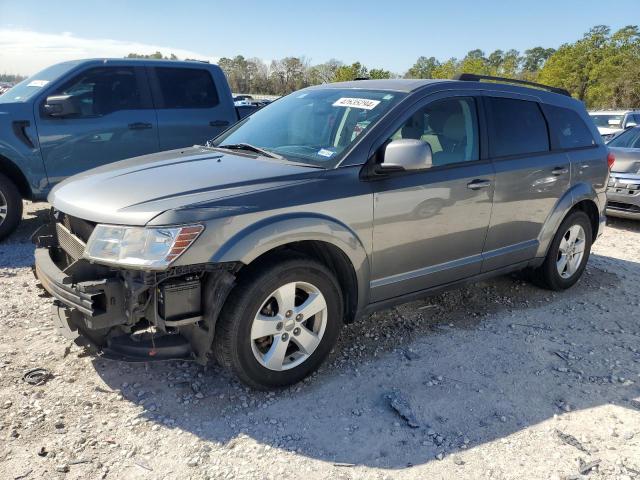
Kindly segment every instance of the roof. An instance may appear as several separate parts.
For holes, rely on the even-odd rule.
[[[416,90],[427,85],[446,82],[451,82],[451,80],[433,79],[378,79],[374,80],[359,80],[322,84],[315,87],[326,88],[343,88],[347,89],[352,88],[378,90],[386,90],[403,92],[408,93]]]

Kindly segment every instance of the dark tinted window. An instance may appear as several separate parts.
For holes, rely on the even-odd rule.
[[[577,148],[595,145],[594,139],[591,133],[583,121],[577,113],[569,109],[547,105],[544,106],[551,128],[558,143],[557,147],[562,148]]]
[[[156,72],[163,100],[162,108],[171,109],[210,108],[218,104],[219,100],[212,77],[208,71],[199,69],[181,68],[156,68]]]
[[[105,115],[120,110],[131,110],[144,108],[138,83],[134,69],[129,67],[102,67],[85,71],[72,79],[52,95],[71,95],[76,103],[79,110],[79,117],[87,117]]]
[[[492,131],[490,147],[492,156],[496,157],[541,152],[549,150],[549,140],[546,122],[537,103],[528,101],[502,98],[489,98],[489,113],[491,117]]]
[[[469,161],[479,160],[479,144],[478,125],[475,100],[470,98],[457,97],[433,102],[417,111],[396,131],[390,140],[403,139],[415,139],[422,140],[430,144],[433,155],[433,165],[444,165]]]

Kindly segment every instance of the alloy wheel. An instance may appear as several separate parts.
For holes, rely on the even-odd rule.
[[[556,263],[558,274],[564,279],[570,278],[576,273],[580,266],[583,258],[586,244],[585,238],[586,238],[585,232],[582,226],[574,224],[566,231],[560,243]]]
[[[1,190],[0,193],[0,224],[1,226],[4,222],[8,214],[8,206],[6,198],[2,192]]]
[[[276,371],[287,370],[298,366],[310,357],[321,343],[327,324],[327,306],[325,298],[317,287],[307,282],[292,282],[283,285],[269,295],[262,304],[252,323],[250,340],[255,359],[264,367]]]

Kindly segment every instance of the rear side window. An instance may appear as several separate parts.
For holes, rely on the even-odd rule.
[[[219,102],[218,95],[212,78],[209,72],[201,69],[181,68],[167,68],[159,67],[155,69],[162,98],[162,108],[169,109],[186,109],[209,108],[216,106]]]
[[[555,147],[566,149],[575,148],[587,147],[595,145],[594,139],[590,131],[584,122],[577,113],[569,109],[549,105],[545,105],[544,107],[551,128],[558,143]]]
[[[55,95],[68,95],[72,97],[78,108],[79,112],[76,118],[101,116],[121,110],[134,110],[144,108],[135,70],[129,67],[100,67],[87,70],[73,78],[52,94]]]
[[[536,102],[502,98],[488,98],[489,112],[491,119],[490,151],[492,157],[497,157],[544,152],[549,150],[549,137],[546,122],[539,107]]]

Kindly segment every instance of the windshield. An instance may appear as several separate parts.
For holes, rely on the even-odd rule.
[[[0,95],[0,103],[24,102],[28,100],[32,97],[50,82],[61,76],[76,66],[79,62],[63,62],[49,67],[17,84],[2,95]]]
[[[369,90],[324,88],[295,92],[277,101],[258,111],[214,140],[212,145],[220,147],[242,144],[248,144],[279,155],[288,160],[329,168],[338,164],[342,155],[365,130],[369,129],[394,105],[405,95],[401,93]]]
[[[611,140],[607,145],[611,147],[628,148],[636,148],[640,149],[640,128],[631,128],[618,135]]]
[[[624,115],[608,114],[599,114],[595,115],[591,115],[591,117],[597,127],[608,128],[620,128]]]

